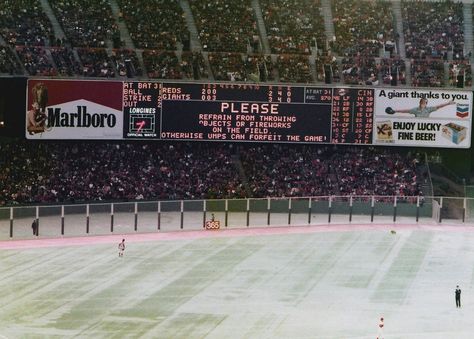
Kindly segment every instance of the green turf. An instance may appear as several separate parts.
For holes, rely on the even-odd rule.
[[[118,258],[116,244],[15,250],[1,250],[0,255],[0,338],[285,338],[374,338],[377,320],[380,315],[386,316],[386,338],[466,338],[474,332],[472,321],[474,304],[470,295],[473,282],[474,254],[474,236],[469,232],[452,232],[421,230],[399,230],[395,236],[385,229],[367,231],[330,232],[242,237],[212,238],[129,243],[124,258]],[[463,290],[465,307],[458,311],[454,306],[454,286],[459,283]]]

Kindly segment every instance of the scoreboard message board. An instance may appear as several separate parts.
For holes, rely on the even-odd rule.
[[[329,142],[331,135],[331,105],[332,97],[329,90],[320,88],[314,88],[311,97],[305,88],[257,86],[220,85],[168,84],[164,83],[163,87],[162,106],[162,123],[161,138],[166,139],[193,139],[280,142]],[[181,100],[175,98],[181,95],[187,99]]]
[[[334,96],[331,88],[221,84],[152,83],[129,82],[124,84],[124,138],[156,138],[166,140],[176,139],[183,140],[210,140],[325,143],[333,142],[344,143],[371,143],[372,127],[372,119],[363,119],[367,109],[373,115],[373,90],[362,90],[349,89],[337,91]],[[350,102],[355,101],[365,104],[351,107]],[[359,115],[362,123],[355,123]]]
[[[466,148],[470,146],[470,138],[472,103],[472,93],[464,91],[403,90],[341,87],[272,85],[225,83],[200,83],[81,81],[36,80],[28,81],[27,116],[27,139],[146,139],[169,140],[209,140],[218,141],[308,143],[408,145],[435,147],[453,147]],[[420,98],[430,97],[437,97],[434,106],[418,117],[415,109]],[[33,115],[40,115],[44,118],[43,127],[35,126]],[[431,118],[424,114],[429,110],[442,112],[437,118]],[[41,102],[38,87],[47,92],[47,102]],[[397,109],[397,105],[408,106]]]

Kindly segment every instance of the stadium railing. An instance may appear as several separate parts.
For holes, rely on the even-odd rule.
[[[316,197],[245,199],[153,201],[146,201],[111,203],[99,203],[35,206],[0,207],[0,240],[13,239],[25,239],[39,237],[46,238],[114,234],[158,232],[189,230],[202,230],[205,223],[213,217],[220,222],[221,228],[278,227],[339,224],[371,224],[375,225],[420,224],[474,224],[474,198],[381,196],[320,196]],[[34,219],[39,226],[37,234],[33,234],[31,226]]]

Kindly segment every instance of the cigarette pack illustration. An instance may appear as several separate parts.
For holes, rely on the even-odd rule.
[[[467,128],[453,123],[449,123],[447,124],[442,126],[442,135],[446,138],[452,141],[453,143],[458,144],[460,143],[466,138],[467,134]]]
[[[393,130],[392,121],[379,121],[376,123],[377,133],[377,141],[388,142],[393,142]]]

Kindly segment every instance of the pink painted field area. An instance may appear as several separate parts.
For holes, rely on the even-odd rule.
[[[82,246],[97,244],[103,244],[118,243],[124,238],[130,243],[139,242],[173,240],[187,240],[205,238],[228,237],[241,237],[271,235],[298,234],[325,232],[343,232],[356,231],[379,230],[408,230],[410,229],[448,231],[474,231],[474,227],[461,225],[457,226],[441,226],[410,224],[393,225],[379,224],[352,224],[348,225],[329,225],[307,226],[292,226],[288,227],[278,226],[251,228],[231,229],[209,230],[187,231],[163,232],[130,234],[122,234],[76,237],[46,238],[41,238],[29,240],[16,240],[0,241],[0,249],[42,248],[47,247]]]

